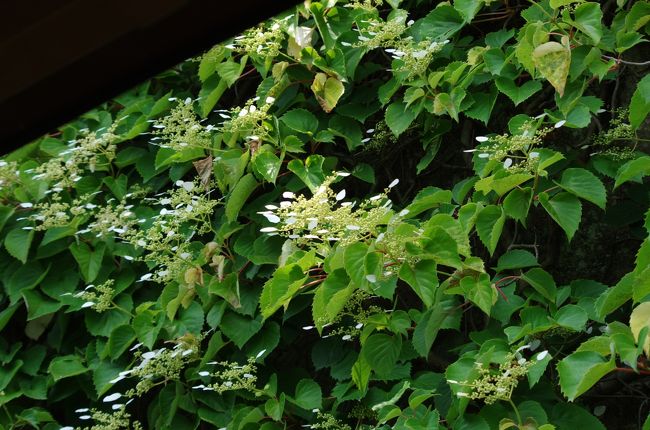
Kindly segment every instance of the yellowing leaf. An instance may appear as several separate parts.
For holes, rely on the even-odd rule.
[[[638,344],[640,332],[646,327],[650,328],[650,302],[643,302],[633,310],[630,317],[630,327],[636,341]],[[645,342],[643,348],[646,356],[650,356],[650,337],[646,336]]]
[[[556,90],[560,96],[563,96],[565,86],[569,71],[571,59],[571,52],[568,46],[555,42],[546,42],[536,47],[532,54],[534,64],[536,68],[541,74]]]
[[[323,110],[328,113],[331,112],[344,92],[344,87],[341,81],[324,73],[318,73],[315,78],[311,86],[311,88]]]

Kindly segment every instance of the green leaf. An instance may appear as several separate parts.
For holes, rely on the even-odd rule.
[[[274,184],[280,170],[282,161],[270,150],[262,150],[253,157],[252,163],[255,171],[267,181]]]
[[[578,228],[580,222],[582,211],[582,207],[578,198],[571,194],[566,192],[560,193],[549,199],[548,194],[542,191],[538,196],[540,202],[549,215],[560,225],[567,235],[569,241],[571,240]]]
[[[532,200],[533,192],[532,188],[527,187],[525,188],[518,188],[511,191],[506,197],[503,202],[503,208],[505,213],[510,217],[520,222],[524,225],[529,212],[530,204]]]
[[[402,264],[399,271],[399,277],[407,283],[424,303],[427,308],[432,307],[435,296],[435,292],[438,286],[437,267],[435,260],[424,259],[417,262],[412,266],[408,263]]]
[[[552,412],[549,417],[549,421],[553,423],[557,426],[557,429],[578,429],[601,430],[606,430],[606,429],[602,422],[590,412],[576,405],[564,402],[560,402],[555,405]],[[553,429],[542,429],[541,426],[539,430],[555,430]]]
[[[574,16],[575,19],[574,24],[578,29],[590,37],[593,41],[593,45],[598,45],[603,34],[602,27],[602,11],[599,3],[591,2],[581,4],[575,9]]]
[[[639,82],[630,102],[629,109],[629,121],[633,129],[638,129],[642,123],[643,123],[650,112],[650,75],[646,75]]]
[[[478,306],[485,314],[490,315],[491,310],[497,299],[497,291],[491,284],[489,275],[485,273],[481,273],[477,276],[466,276],[460,280],[460,285],[464,294],[470,301]]]
[[[482,179],[476,182],[474,186],[476,190],[487,194],[491,191],[495,191],[500,197],[509,191],[533,178],[533,175],[525,173],[506,174],[506,176],[500,177],[503,173],[500,172],[498,175],[493,175]]]
[[[476,229],[480,239],[487,248],[491,256],[495,250],[502,232],[506,217],[505,213],[501,206],[492,205],[488,205],[480,211],[476,219]]]
[[[55,381],[84,373],[88,371],[88,370],[83,364],[80,357],[73,355],[66,355],[68,356],[56,357],[49,363],[48,371],[52,376]]]
[[[425,187],[419,191],[410,204],[405,209],[409,212],[402,218],[406,219],[414,217],[427,210],[438,207],[442,204],[446,203],[450,203],[452,194],[449,190],[442,190],[435,187]]]
[[[569,168],[564,171],[560,182],[560,186],[567,191],[581,198],[589,201],[600,207],[601,209],[605,209],[606,201],[606,191],[602,182],[592,173],[586,169],[576,168]]]
[[[469,23],[475,16],[484,4],[483,0],[454,0],[453,4],[454,8],[462,14],[464,18],[465,22]]]
[[[362,354],[359,354],[357,360],[352,367],[351,372],[351,376],[352,380],[359,390],[363,393],[365,393],[367,389],[371,374],[371,368],[367,362]]]
[[[226,83],[228,87],[232,86],[237,80],[240,76],[247,62],[248,56],[244,55],[239,63],[231,61],[226,61],[219,64],[215,66],[215,70],[219,75]]]
[[[341,97],[344,93],[344,85],[340,80],[334,77],[331,77],[324,73],[317,73],[312,83],[311,88],[318,102],[323,110],[328,113],[332,111]]]
[[[288,163],[287,168],[298,176],[304,184],[308,186],[311,192],[315,193],[318,188],[323,181],[325,177],[323,170],[324,157],[316,154],[308,157],[303,164],[302,160],[296,159],[292,160]]]
[[[632,298],[635,285],[635,278],[634,273],[628,273],[619,280],[617,284],[609,288],[605,293],[600,295],[596,301],[595,306],[598,316],[602,319],[614,311],[618,309],[625,303]]]
[[[411,34],[418,35],[422,38],[425,34],[427,39],[436,40],[441,40],[448,39],[455,33],[463,27],[465,20],[461,14],[453,7],[445,3],[439,5],[425,17],[414,24],[411,28]]]
[[[588,314],[582,307],[570,304],[562,307],[557,311],[553,317],[557,324],[563,327],[579,332],[584,329],[588,319]]]
[[[615,360],[607,360],[598,353],[587,351],[573,353],[566,357],[558,363],[557,368],[560,379],[560,387],[565,396],[572,401],[585,392],[598,382],[601,378],[613,370],[616,367]]]
[[[303,269],[298,263],[294,263],[278,268],[270,279],[264,284],[260,300],[260,307],[264,318],[268,318],[282,306],[287,306],[292,297],[297,293],[304,283],[308,276],[303,273]]]
[[[25,264],[34,235],[34,230],[24,230],[20,227],[16,227],[10,231],[5,238],[4,243],[6,249],[9,254]]]
[[[629,31],[637,31],[646,25],[650,20],[650,3],[646,1],[638,1],[634,3],[625,17],[625,29]]]
[[[317,384],[313,379],[302,379],[297,383],[294,399],[294,403],[300,407],[307,410],[318,409],[322,408],[322,392],[319,384]]]
[[[249,173],[242,177],[235,186],[229,196],[225,206],[225,211],[226,217],[229,222],[235,222],[241,209],[245,203],[257,186],[258,184],[253,175]]]
[[[119,358],[136,339],[136,333],[130,325],[127,324],[116,327],[110,334],[106,348],[109,356],[113,359]]]
[[[542,84],[536,80],[532,80],[525,82],[522,86],[517,86],[513,80],[501,77],[498,77],[495,81],[497,88],[504,94],[513,101],[516,107],[518,105],[542,89]]]
[[[571,52],[568,46],[555,42],[546,42],[536,47],[533,53],[533,61],[537,69],[541,74],[556,90],[559,95],[563,96],[565,86],[569,71],[571,60]]]
[[[340,268],[328,274],[325,280],[317,289],[314,295],[312,306],[312,314],[315,325],[320,334],[324,325],[333,322],[338,315],[343,309],[355,289],[354,285],[350,283],[350,280],[344,268]]]
[[[328,130],[334,135],[342,137],[346,142],[348,150],[351,151],[363,145],[362,141],[363,137],[359,122],[351,118],[340,115],[334,115],[330,120],[328,124]]]
[[[258,332],[259,332],[263,325],[260,318],[254,319],[229,311],[224,314],[221,321],[220,328],[224,335],[225,335],[234,342],[237,347],[241,349],[244,345],[249,340]]]
[[[95,280],[101,268],[106,246],[104,242],[98,242],[94,250],[87,244],[84,242],[70,244],[70,251],[79,265],[80,270],[85,282],[89,283]]]
[[[583,1],[585,0],[550,0],[550,5],[553,9],[557,9],[560,7],[569,5],[574,3],[578,3]]]
[[[298,108],[287,112],[280,119],[290,128],[301,133],[314,134],[318,128],[318,119],[310,112],[302,108]]]
[[[390,374],[397,361],[402,345],[401,337],[397,336],[393,336],[381,333],[377,333],[368,337],[362,347],[361,353],[372,369],[380,376]]]
[[[639,343],[640,340],[639,335],[644,328],[648,328],[650,331],[650,302],[644,302],[637,306],[632,312],[630,316],[630,328],[636,342]],[[646,336],[646,338],[643,347],[646,356],[650,356],[650,336]]]
[[[401,102],[394,102],[386,108],[385,117],[386,123],[394,135],[398,136],[408,129],[410,125],[417,116],[417,112],[411,107],[407,107],[405,103]]]
[[[202,118],[206,118],[228,88],[227,80],[221,79],[219,75],[215,74],[206,80],[203,84],[199,93],[199,98],[198,102],[199,106],[199,112]]]
[[[510,270],[535,266],[539,265],[535,256],[528,251],[519,249],[514,249],[507,252],[500,257],[497,263],[496,271],[501,272],[505,270]]]
[[[9,297],[11,303],[15,303],[20,298],[22,293],[35,287],[40,284],[47,274],[50,269],[49,265],[45,270],[43,267],[38,261],[30,261],[30,262],[20,267],[14,272],[8,278],[5,282],[5,290]]]
[[[418,354],[423,357],[427,357],[432,345],[435,340],[440,329],[447,316],[442,306],[438,304],[422,314],[418,323],[413,333],[412,344]]]
[[[544,270],[540,268],[533,268],[526,272],[522,277],[523,280],[532,286],[535,290],[552,303],[554,303],[557,292],[557,286],[552,276]]]
[[[51,299],[39,292],[38,290],[24,289],[22,293],[28,312],[28,321],[30,321],[46,315],[49,315],[59,310],[63,305],[63,303]]]
[[[650,175],[650,156],[643,156],[627,162],[620,167],[617,172],[614,188],[616,188],[626,182],[631,180],[635,180],[640,177]]]
[[[5,224],[13,214],[15,212],[15,208],[14,208],[10,206],[6,206],[0,205],[0,230],[1,232]]]
[[[279,397],[279,399],[275,398],[269,398],[266,402],[264,406],[265,411],[268,416],[275,421],[280,421],[282,417],[284,409],[285,403],[285,396],[283,392]]]
[[[365,258],[368,252],[368,246],[362,242],[356,242],[345,248],[344,255],[344,266],[351,280],[355,283],[358,288],[365,284]]]

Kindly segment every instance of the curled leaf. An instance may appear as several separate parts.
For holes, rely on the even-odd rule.
[[[565,86],[569,71],[571,60],[571,53],[570,49],[567,45],[556,42],[546,42],[536,47],[532,54],[534,64],[536,68],[541,74],[556,90],[560,96],[563,96]]]

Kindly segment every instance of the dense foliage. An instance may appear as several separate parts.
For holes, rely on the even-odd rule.
[[[650,229],[646,116],[650,110],[650,79],[642,53],[650,23],[649,1],[529,1],[326,0],[302,5],[194,58],[88,113],[0,161],[0,304],[0,428],[187,429],[543,429],[648,428],[650,356]]]

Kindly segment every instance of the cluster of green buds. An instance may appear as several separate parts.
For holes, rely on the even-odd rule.
[[[80,308],[91,308],[97,312],[101,313],[114,307],[113,298],[115,291],[113,287],[114,283],[114,280],[110,279],[99,285],[87,285],[84,290],[75,294],[74,297],[81,299],[83,303]],[[72,293],[64,293],[66,296]]]
[[[143,430],[142,424],[138,421],[131,421],[131,416],[126,410],[125,404],[112,404],[112,412],[104,412],[97,409],[81,408],[75,410],[80,420],[85,421],[92,421],[95,423],[90,426],[81,426],[77,427],[67,426],[61,427],[60,430]],[[109,404],[111,396],[107,396],[103,401]]]
[[[7,189],[19,183],[19,174],[18,165],[15,161],[10,161],[0,160],[0,190]]]
[[[287,20],[291,20],[291,15],[281,20],[274,20],[250,29],[238,36],[236,36],[231,44],[224,46],[230,50],[244,54],[273,58],[279,55],[285,36],[284,29]]]
[[[217,366],[217,369],[211,371],[205,370],[197,372],[200,377],[212,380],[216,379],[216,382],[206,384],[200,384],[193,387],[194,390],[213,391],[221,394],[227,391],[244,390],[253,393],[257,391],[256,385],[257,379],[256,373],[258,369],[254,361],[267,351],[263,350],[254,358],[249,358],[245,364],[241,364],[227,361],[219,362],[214,361],[206,364],[213,366]]]
[[[539,160],[539,152],[535,149],[543,144],[543,138],[554,129],[562,127],[566,121],[560,121],[555,124],[553,128],[548,127],[536,128],[533,123],[529,122],[525,123],[521,128],[521,133],[513,135],[508,134],[488,136],[478,136],[474,139],[480,144],[480,148],[465,150],[464,152],[469,153],[478,152],[478,159],[484,159],[501,163],[503,168],[512,173],[523,172],[532,172],[536,171]]]
[[[179,102],[175,108],[173,108],[169,114],[161,119],[153,122],[154,136],[150,142],[163,148],[169,148],[177,151],[181,151],[190,148],[211,149],[212,143],[210,131],[214,128],[209,125],[205,128],[199,121],[193,109],[191,98],[187,98],[183,102]],[[169,98],[174,102],[177,98]]]
[[[294,240],[301,245],[317,247],[322,243],[334,243],[338,242],[345,245],[378,235],[378,226],[387,224],[390,220],[392,203],[386,195],[400,181],[394,180],[383,192],[361,202],[357,205],[353,202],[345,201],[346,189],[336,192],[330,187],[337,178],[350,173],[340,172],[335,175],[326,178],[310,198],[287,191],[283,193],[284,200],[277,205],[267,205],[265,211],[258,212],[275,226],[261,228],[261,232],[271,235],[281,235]]]
[[[267,137],[271,127],[269,123],[270,115],[268,112],[275,101],[275,98],[269,96],[265,98],[264,103],[256,103],[261,99],[257,97],[247,101],[244,107],[237,107],[229,111],[218,111],[220,116],[225,119],[221,131],[232,135],[236,134],[245,137],[247,141],[259,141],[263,140]]]

